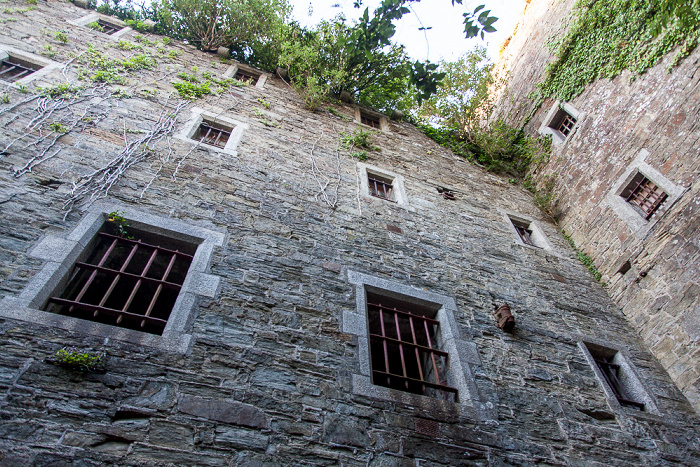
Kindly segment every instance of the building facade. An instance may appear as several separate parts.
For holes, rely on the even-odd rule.
[[[442,149],[408,123],[392,121],[367,109],[333,103],[315,112],[305,110],[302,99],[282,79],[160,37],[130,30],[118,21],[63,2],[39,2],[34,8],[13,0],[3,13],[0,43],[5,96],[0,104],[0,416],[0,465],[14,465],[667,465],[700,463],[699,420],[690,405],[607,294],[580,263],[557,228],[535,207],[528,193]],[[340,139],[359,130],[374,132],[367,160],[359,161]]]
[[[698,266],[700,262],[700,230],[698,226],[699,187],[698,183],[700,126],[696,117],[700,98],[698,64],[700,49],[696,49],[675,67],[671,67],[675,50],[642,75],[634,76],[627,70],[613,80],[601,79],[587,86],[583,93],[570,102],[547,100],[537,110],[528,95],[544,77],[545,67],[553,58],[545,45],[546,38],[562,33],[575,1],[533,0],[528,6],[498,65],[500,71],[509,73],[508,83],[497,106],[496,116],[517,125],[532,115],[524,129],[533,134],[552,134],[552,158],[539,174],[554,180],[561,226],[594,261],[611,296],[657,358],[696,409],[700,411],[700,292]]]

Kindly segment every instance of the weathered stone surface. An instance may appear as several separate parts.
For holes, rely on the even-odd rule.
[[[184,413],[211,420],[225,423],[229,423],[256,428],[268,428],[269,424],[269,420],[262,411],[252,405],[235,402],[230,402],[214,399],[210,399],[193,396],[182,396],[179,401],[178,406],[178,410]]]

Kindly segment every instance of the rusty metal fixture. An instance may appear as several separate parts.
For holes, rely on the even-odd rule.
[[[515,319],[511,313],[510,307],[506,304],[504,304],[499,307],[497,307],[494,313],[497,322],[497,326],[501,329],[506,332],[512,332],[515,325]]]

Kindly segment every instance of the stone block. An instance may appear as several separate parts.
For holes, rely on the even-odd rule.
[[[254,406],[238,402],[230,402],[217,399],[205,398],[187,395],[183,395],[178,402],[178,410],[183,413],[193,415],[197,417],[224,423],[228,423],[255,428],[259,428],[264,429],[269,428],[269,419],[264,412]]]

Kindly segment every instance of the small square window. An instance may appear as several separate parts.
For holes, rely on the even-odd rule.
[[[511,219],[511,221],[523,243],[532,246],[536,246],[532,239],[533,233],[532,229],[530,229],[530,224]]]
[[[550,253],[557,254],[550,243],[541,226],[537,221],[529,218],[520,214],[503,213],[504,219],[512,232],[517,244],[531,248],[546,250]]]
[[[373,128],[381,129],[380,118],[366,113],[361,111],[360,114],[360,122]]]
[[[16,57],[11,56],[0,62],[0,79],[10,82],[15,82],[25,77],[30,75],[41,68],[41,67]]]
[[[556,129],[560,132],[565,136],[568,136],[571,131],[576,123],[576,119],[564,111],[560,119],[560,120],[556,125]]]
[[[368,182],[369,192],[372,196],[395,202],[395,199],[393,189],[393,180],[368,172]]]
[[[254,73],[249,71],[243,70],[239,68],[234,75],[234,79],[240,81],[247,82],[252,85],[256,85],[260,75]]]
[[[556,101],[551,107],[538,130],[541,135],[551,135],[554,142],[559,143],[564,143],[573,132],[576,125],[583,117],[581,113],[568,103]]]
[[[46,311],[158,335],[162,334],[189,270],[197,245],[145,231],[128,228],[128,237],[120,231],[119,224],[107,220],[83,254],[83,260],[76,261],[66,286],[52,293],[44,310]]]
[[[595,365],[599,379],[604,386],[620,405],[640,411],[649,411],[646,402],[648,396],[641,383],[634,373],[630,364],[619,351],[596,344],[586,343],[581,343],[586,352]],[[656,408],[651,404],[652,412]]]
[[[97,26],[92,28],[108,35],[113,35],[124,27],[113,24],[103,19],[96,20]],[[93,24],[95,23],[90,23]]]
[[[455,400],[458,390],[448,385],[446,373],[448,353],[441,349],[440,322],[435,318],[439,309],[432,309],[375,293],[367,292],[367,310],[372,378],[373,384],[416,394],[425,395],[446,400]]]
[[[640,172],[638,172],[620,194],[630,205],[637,207],[647,221],[650,219],[666,199],[667,193],[647,178]]]
[[[227,128],[204,120],[199,126],[192,138],[193,140],[200,141],[207,144],[221,148],[225,148],[231,134],[231,128]]]

